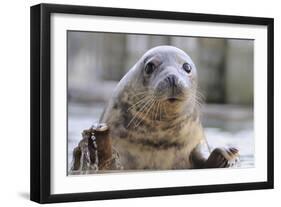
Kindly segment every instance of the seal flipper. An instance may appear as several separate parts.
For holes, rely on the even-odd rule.
[[[237,164],[239,160],[239,154],[237,149],[232,147],[230,148],[217,148],[214,150],[212,152],[209,157],[206,161],[204,168],[224,168],[231,167]]]
[[[217,148],[213,150],[207,159],[204,156],[204,154],[202,150],[202,144],[200,143],[195,147],[191,153],[189,158],[191,163],[192,163],[192,168],[196,169],[211,168],[226,168],[235,166],[238,163],[239,159],[239,154],[237,149],[232,147],[230,148]]]

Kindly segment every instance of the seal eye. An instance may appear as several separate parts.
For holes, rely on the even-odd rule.
[[[185,71],[189,74],[191,72],[192,68],[190,64],[186,63],[184,63],[183,66],[182,66]]]
[[[151,74],[155,69],[155,65],[152,63],[148,63],[145,68],[145,71],[147,74]]]

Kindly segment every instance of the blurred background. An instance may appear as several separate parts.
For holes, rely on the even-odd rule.
[[[193,60],[197,68],[199,79],[199,91],[205,95],[205,102],[202,109],[202,115],[201,119],[205,130],[207,140],[211,148],[222,146],[233,146],[238,148],[240,152],[241,167],[254,167],[254,161],[253,108],[253,61],[254,41],[242,39],[208,38],[169,36],[124,34],[68,31],[67,45],[68,83],[68,168],[72,158],[72,150],[78,143],[81,138],[81,133],[83,129],[88,128],[98,120],[117,83],[124,75],[148,49],[161,45],[171,45],[179,48],[185,51]]]

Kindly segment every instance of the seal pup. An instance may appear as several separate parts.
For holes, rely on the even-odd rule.
[[[151,169],[155,170],[168,169],[205,168],[220,167],[229,167],[235,161],[238,156],[238,150],[234,148],[217,148],[206,158],[202,152],[202,147],[206,144],[203,129],[200,120],[199,94],[197,88],[198,80],[196,67],[192,60],[184,51],[172,46],[158,46],[147,51],[127,73],[120,81],[116,87],[112,97],[102,115],[100,121],[109,125],[113,146],[120,154],[121,162],[125,170]]]

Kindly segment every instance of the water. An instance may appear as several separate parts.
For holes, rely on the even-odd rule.
[[[214,118],[213,114],[218,114],[217,112],[207,113],[209,112],[204,113],[202,121],[204,128],[207,141],[211,149],[218,147],[222,147],[231,146],[235,147],[239,149],[240,159],[240,163],[239,167],[244,168],[254,167],[254,145],[253,122],[251,116],[242,116],[249,112],[248,111],[243,112],[239,119],[235,119],[218,117]],[[97,122],[99,117],[102,112],[104,105],[100,103],[96,103],[92,105],[85,105],[73,103],[69,103],[68,110],[69,110],[68,119],[68,169],[72,160],[72,150],[76,147],[78,143],[81,139],[81,132],[85,129],[89,128],[92,124]],[[223,107],[219,107],[220,114],[224,109]],[[224,114],[229,114],[229,109],[228,107]],[[208,108],[215,108],[210,106],[206,106],[205,109]],[[238,113],[236,109],[235,114]]]

